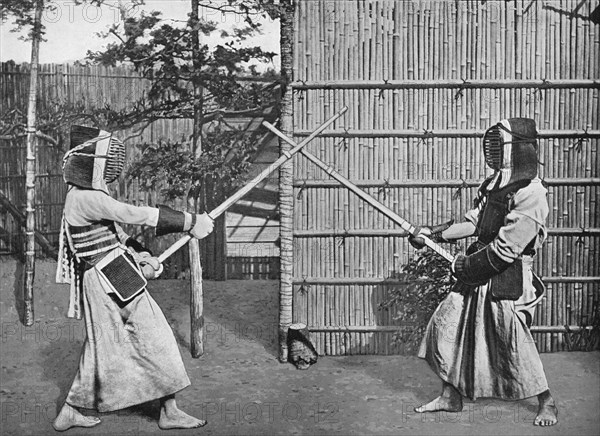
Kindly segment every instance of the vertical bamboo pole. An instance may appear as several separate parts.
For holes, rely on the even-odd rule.
[[[288,357],[287,338],[287,330],[292,321],[292,305],[293,289],[292,285],[293,267],[293,209],[294,205],[293,188],[293,163],[289,161],[282,165],[280,172],[279,200],[280,204],[280,254],[281,258],[280,275],[279,322],[279,362],[286,362]],[[294,21],[294,0],[282,0],[280,4],[283,12],[280,19],[281,33],[281,69],[283,88],[282,93],[281,116],[281,123],[282,131],[289,136],[293,131],[293,89],[287,85],[293,80],[293,51],[294,31],[293,27]],[[291,147],[284,141],[280,141],[280,151],[288,151]]]
[[[29,89],[27,120],[26,185],[26,235],[24,295],[24,325],[31,326],[34,322],[33,289],[35,273],[35,191],[37,140],[36,135],[36,101],[38,81],[39,49],[41,37],[41,23],[44,0],[37,0],[35,4],[35,12],[33,29]]]

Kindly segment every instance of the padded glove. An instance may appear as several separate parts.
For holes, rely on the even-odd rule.
[[[423,235],[429,237],[432,241],[437,243],[444,242],[449,242],[442,236],[442,232],[449,228],[454,222],[453,218],[452,220],[432,227],[423,227],[418,230],[416,236],[409,235],[409,241],[414,248],[418,249],[422,249],[425,245],[423,238],[420,238],[419,235]]]
[[[469,285],[482,285],[488,282],[493,277],[505,271],[511,264],[500,258],[493,249],[492,245],[488,245],[477,252],[467,256],[461,254],[457,255],[452,264],[452,271],[455,277],[462,282]]]
[[[421,249],[425,247],[425,243],[423,239],[419,235],[429,236],[433,233],[429,227],[421,227],[418,231],[415,237],[411,233],[408,237],[408,240],[411,245],[416,249]]]
[[[201,239],[207,236],[213,231],[214,223],[211,217],[206,213],[201,214],[195,214],[195,222],[190,230],[190,234],[196,238]]]
[[[144,257],[139,264],[143,274],[146,279],[154,279],[159,277],[163,270],[163,266],[157,257]]]

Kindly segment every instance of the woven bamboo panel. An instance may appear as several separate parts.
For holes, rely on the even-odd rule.
[[[598,80],[600,76],[600,27],[585,19],[596,5],[588,1],[533,2],[425,1],[399,2],[358,0],[354,1],[302,1],[297,3],[293,52],[294,132],[298,141],[346,104],[350,111],[306,148],[413,224],[432,225],[454,218],[459,220],[470,207],[479,182],[490,174],[482,155],[481,132],[505,117],[534,117],[541,135],[539,142],[540,177],[548,184],[550,237],[534,262],[538,274],[547,278],[548,294],[536,312],[535,324],[540,327],[584,324],[599,296],[598,248],[600,240],[598,152],[600,133]],[[400,323],[378,309],[391,285],[380,283],[398,272],[414,253],[401,230],[378,212],[328,178],[324,172],[300,156],[294,163],[293,320],[312,326],[320,354],[386,354],[400,351],[390,343],[392,329]],[[562,333],[535,333],[540,351],[564,350],[566,346]]]

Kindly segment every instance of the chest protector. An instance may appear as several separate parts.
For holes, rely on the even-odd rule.
[[[486,201],[477,223],[478,237],[478,242],[484,245],[491,243],[497,236],[501,227],[505,224],[505,219],[509,212],[510,203],[517,191],[529,185],[531,180],[521,180],[500,189],[490,191],[485,194]]]
[[[484,204],[477,223],[478,240],[468,248],[467,255],[475,253],[487,246],[497,237],[501,227],[505,225],[505,219],[509,212],[512,200],[517,191],[529,185],[531,180],[520,180],[499,189],[486,190],[492,179],[483,184],[479,193],[481,200]],[[522,261],[519,257],[507,269],[491,278],[489,283],[490,291],[495,300],[517,300],[523,293],[523,270]],[[522,254],[526,255],[534,255],[535,238],[529,243]]]

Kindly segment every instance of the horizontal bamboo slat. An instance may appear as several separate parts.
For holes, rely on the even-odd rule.
[[[308,326],[309,331],[314,332],[389,332],[391,333],[398,332],[402,325],[392,325],[388,326],[376,325],[369,326],[361,325],[329,325],[325,326],[317,325]],[[564,333],[569,331],[578,332],[584,330],[590,330],[593,328],[589,326],[584,327],[575,325],[559,326],[539,326],[535,325],[530,327],[530,331],[533,333]]]
[[[355,81],[343,80],[294,82],[290,85],[296,90],[316,90],[369,89],[438,89],[442,88],[457,89],[475,89],[479,88],[500,89],[520,89],[525,88],[548,89],[577,88],[600,88],[600,79],[565,79],[541,80],[481,79],[455,80],[447,79],[441,80],[399,80],[375,81]]]
[[[319,137],[342,138],[481,138],[485,135],[485,130],[449,130],[425,129],[421,131],[413,130],[384,130],[366,129],[362,130],[349,129],[345,130],[326,130]],[[562,130],[542,130],[538,131],[538,137],[543,138],[600,138],[600,130],[579,130],[566,129]],[[311,132],[306,130],[298,130],[294,132],[294,136],[299,137],[309,136]]]
[[[373,277],[352,277],[348,278],[320,277],[295,277],[292,284],[303,285],[389,285],[407,284],[404,280]],[[548,283],[600,283],[600,276],[545,276],[541,278],[543,282]]]
[[[362,188],[379,188],[388,187],[392,188],[427,187],[450,187],[454,188],[467,187],[477,187],[481,184],[482,180],[436,180],[397,180],[393,179],[387,180],[366,179],[356,180],[350,180],[354,184]],[[547,186],[600,186],[600,178],[594,177],[588,178],[544,178],[543,181]],[[328,179],[295,179],[293,185],[299,188],[326,188],[339,187],[340,185],[337,181]]]
[[[294,230],[293,235],[299,238],[326,237],[407,237],[409,233],[401,229],[337,229],[333,230],[321,229],[313,230]],[[600,228],[547,228],[548,235],[575,236],[600,236]]]

